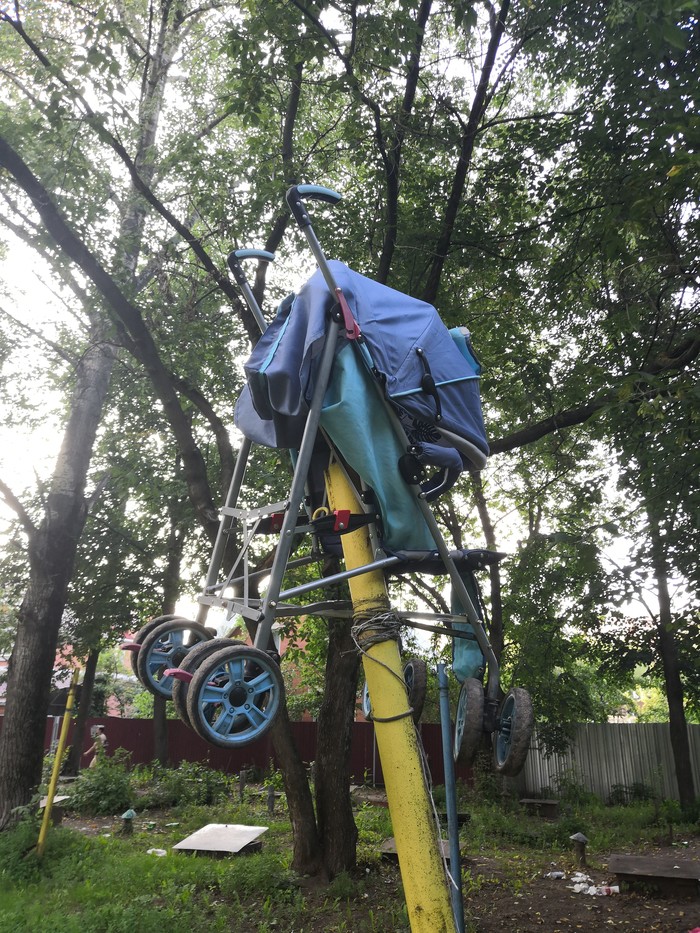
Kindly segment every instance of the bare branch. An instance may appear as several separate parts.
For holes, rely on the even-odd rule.
[[[496,20],[493,24],[489,42],[466,126],[462,134],[460,151],[449,197],[446,205],[442,228],[435,250],[423,296],[424,300],[433,304],[438,292],[443,269],[452,240],[453,233],[473,155],[477,133],[490,98],[489,87],[497,53],[504,30],[510,7],[510,0],[502,0],[502,4]]]
[[[5,503],[17,516],[22,526],[30,538],[36,533],[36,528],[29,515],[19,500],[8,486],[0,479],[0,495]]]
[[[77,365],[78,359],[75,355],[68,352],[58,344],[43,335],[15,317],[9,312],[0,306],[0,314],[15,326],[39,341],[43,343],[59,357],[73,366]]]

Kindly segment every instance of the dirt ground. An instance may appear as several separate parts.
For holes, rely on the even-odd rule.
[[[564,862],[547,862],[544,856],[505,849],[496,856],[476,856],[463,859],[463,882],[466,928],[471,933],[569,933],[573,931],[596,933],[618,930],[634,933],[689,933],[700,927],[700,897],[663,896],[649,889],[627,890],[604,896],[572,891],[574,872],[579,870]],[[363,916],[381,917],[388,898],[399,897],[400,877],[396,863],[387,862],[367,874],[361,869],[364,893],[361,901],[354,903],[351,911],[356,920]],[[308,906],[307,919],[319,933],[335,928],[324,889],[313,883],[303,884]],[[700,875],[700,836],[679,840],[672,846],[657,846],[642,853],[661,857],[697,861]],[[119,829],[112,818],[64,817],[63,826],[92,835],[114,832]],[[595,885],[615,885],[618,881],[607,869],[608,853],[594,853],[584,871]],[[403,933],[402,927],[382,926],[384,933]],[[548,872],[565,872],[565,878],[547,877]],[[629,851],[624,854],[643,854]]]
[[[623,890],[617,894],[599,896],[574,892],[569,866],[554,863],[528,875],[520,871],[514,884],[512,859],[517,855],[505,853],[497,858],[475,858],[465,868],[465,879],[481,876],[483,880],[476,892],[466,891],[465,909],[476,933],[542,933],[568,933],[572,931],[595,933],[617,929],[637,933],[686,933],[700,926],[700,897],[662,896],[651,889]],[[643,854],[662,857],[697,861],[700,876],[700,840],[687,840],[687,845],[657,848]],[[607,854],[594,858],[585,871],[595,885],[617,885],[617,879],[607,871]],[[565,870],[566,877],[562,879],[545,877],[548,871]]]

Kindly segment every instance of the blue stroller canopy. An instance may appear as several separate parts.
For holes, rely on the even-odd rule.
[[[468,333],[459,327],[449,332],[433,306],[370,280],[335,260],[328,264],[361,331],[362,339],[350,342],[342,334],[321,413],[321,424],[343,457],[374,492],[384,518],[385,543],[394,547],[432,548],[434,544],[415,503],[397,472],[397,461],[406,452],[392,426],[380,393],[384,391],[421,463],[457,471],[484,467],[488,451],[478,388],[480,367],[472,352]],[[329,313],[337,301],[318,270],[295,295],[288,296],[245,364],[247,381],[234,412],[236,425],[249,439],[270,447],[296,449],[300,445],[315,384],[317,368],[329,324]]]
[[[449,332],[433,306],[368,279],[336,261],[329,262],[330,267],[362,331],[362,342],[367,362],[383,383],[387,397],[393,402],[411,440],[460,451],[464,468],[482,468],[489,453],[482,416],[478,384],[480,367],[471,350],[468,337],[459,327]],[[254,349],[245,366],[248,383],[237,406],[236,424],[246,437],[270,447],[299,447],[314,386],[315,366],[325,338],[329,312],[335,301],[318,270],[296,295],[288,296],[281,304],[277,316]],[[423,388],[426,372],[433,378],[439,403]],[[341,335],[339,351],[348,343]]]

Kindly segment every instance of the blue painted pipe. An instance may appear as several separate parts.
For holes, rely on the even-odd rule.
[[[450,857],[449,855],[451,880],[450,891],[454,918],[458,933],[465,933],[462,893],[461,870],[459,843],[459,830],[457,814],[457,796],[453,756],[448,681],[445,665],[440,663],[437,668],[440,702],[440,712],[447,815]]]

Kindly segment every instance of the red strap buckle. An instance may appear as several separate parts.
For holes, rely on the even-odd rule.
[[[349,527],[351,513],[350,510],[334,510],[335,521],[333,531],[337,532],[345,530]]]
[[[272,513],[270,516],[270,525],[271,533],[275,533],[281,530],[284,520],[285,514],[283,511],[278,513]]]
[[[346,333],[347,340],[354,340],[361,337],[361,331],[359,325],[355,319],[344,295],[340,287],[337,287],[335,291],[336,297],[340,306],[341,312]]]

